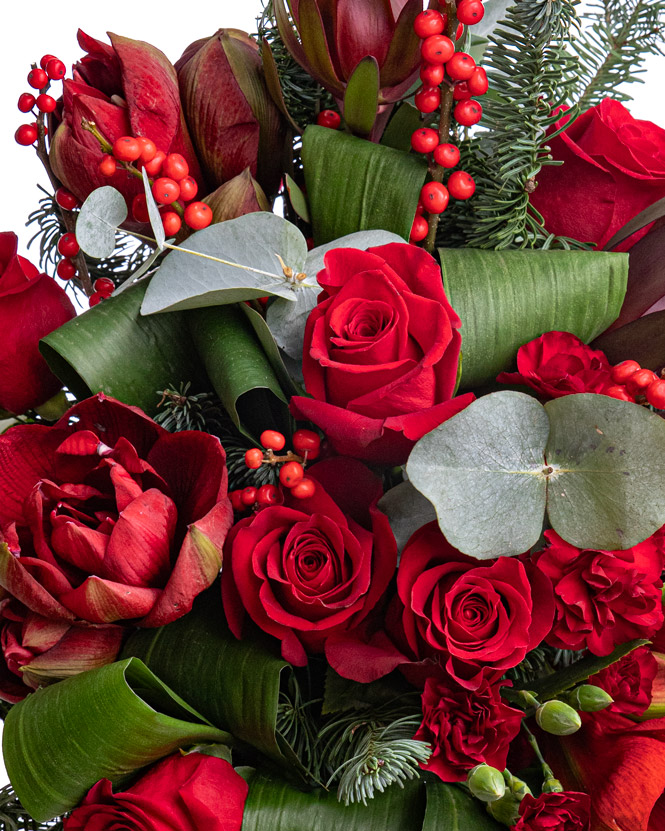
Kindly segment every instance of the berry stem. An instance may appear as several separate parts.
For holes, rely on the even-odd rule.
[[[438,130],[440,143],[448,143],[450,139],[451,120],[453,105],[453,85],[448,83],[444,80],[441,91],[441,107]],[[445,0],[445,4],[440,1],[439,6],[445,5],[445,13],[447,17],[446,35],[455,43],[455,36],[458,24],[456,12],[456,0]],[[424,245],[425,250],[431,254],[435,247],[436,235],[441,214],[430,214],[428,221],[428,232]],[[430,171],[433,180],[442,184],[446,169],[435,163]]]
[[[297,462],[304,465],[306,461],[306,456],[300,456],[289,450],[286,455],[276,455],[270,448],[264,452],[266,457],[263,461],[263,464],[268,464],[273,465],[289,462]]]

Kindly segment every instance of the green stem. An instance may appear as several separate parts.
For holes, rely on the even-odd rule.
[[[527,725],[525,721],[523,720],[521,725],[526,735],[527,741],[534,751],[542,769],[544,780],[553,779],[555,778],[552,770],[544,758],[534,735]]]

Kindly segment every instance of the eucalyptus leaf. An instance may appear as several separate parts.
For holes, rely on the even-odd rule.
[[[84,202],[77,217],[76,230],[76,238],[82,250],[91,257],[101,259],[111,256],[115,249],[115,240],[116,230],[126,219],[128,215],[127,205],[121,193],[111,186],[104,186],[93,191]]]
[[[499,22],[505,19],[507,9],[515,4],[515,0],[485,0],[484,5],[484,15],[481,21],[473,26],[472,30],[473,34],[482,37],[488,37],[496,27]]]
[[[500,831],[506,827],[500,824],[487,814],[484,805],[459,787],[441,782],[433,781],[426,783],[425,789],[427,805],[422,831]]]
[[[3,756],[12,786],[26,809],[37,821],[45,821],[74,808],[99,779],[108,778],[116,785],[122,784],[137,770],[184,746],[205,742],[228,743],[231,739],[230,734],[215,727],[169,688],[138,659],[132,658],[89,671],[34,692],[11,709],[5,721],[3,733]]]
[[[166,237],[162,220],[159,210],[153,196],[147,171],[143,167],[142,174],[147,207],[151,227],[155,237],[155,241],[160,252],[164,249],[164,245]]]
[[[433,505],[411,482],[403,482],[388,490],[379,501],[377,506],[388,518],[398,546],[398,551],[401,552],[411,536],[421,527],[437,518]]]
[[[302,272],[307,254],[307,246],[304,238],[295,225],[272,213],[256,212],[210,226],[191,235],[183,244],[170,252],[151,281],[142,306],[142,314],[148,315],[160,312],[200,308],[233,303],[273,294],[295,302],[294,285],[285,278],[283,267],[290,267],[294,273]]]

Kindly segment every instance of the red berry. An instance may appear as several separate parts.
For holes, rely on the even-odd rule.
[[[260,487],[257,492],[256,502],[262,507],[266,507],[280,503],[280,493],[278,488],[275,485],[267,484]]]
[[[49,79],[57,81],[62,80],[66,73],[66,66],[62,61],[56,58],[51,59],[46,66],[46,71]]]
[[[469,99],[470,100],[461,101],[455,106],[453,114],[458,123],[464,126],[472,126],[478,123],[482,117],[482,107],[479,102]]]
[[[211,208],[205,202],[192,202],[185,208],[184,215],[184,219],[188,226],[194,230],[199,230],[207,227],[211,224],[213,216]]]
[[[179,215],[174,211],[166,211],[161,214],[163,227],[166,235],[170,237],[176,236],[182,227],[182,221]]]
[[[180,192],[180,199],[183,201],[189,201],[195,197],[198,191],[198,185],[195,179],[191,176],[188,175],[179,180]]]
[[[461,200],[465,200],[470,198],[474,194],[476,185],[474,180],[467,172],[459,170],[452,173],[448,180],[447,186],[451,196],[456,199]]]
[[[291,493],[295,498],[304,499],[312,497],[315,493],[316,487],[314,480],[304,477],[296,484],[291,489]]]
[[[420,78],[424,86],[436,87],[442,83],[444,78],[444,68],[443,64],[436,64],[424,63],[421,67],[420,74]]]
[[[155,199],[158,203],[167,205],[171,204],[179,198],[180,192],[179,185],[173,179],[166,177],[159,177],[154,183],[152,187],[152,193]]]
[[[44,54],[40,60],[40,68],[46,71],[49,61],[55,59],[56,56],[49,54]]]
[[[657,409],[665,409],[665,380],[657,379],[650,384],[646,391],[646,397],[649,404]]]
[[[80,202],[77,197],[64,187],[59,187],[55,194],[55,199],[58,205],[65,210],[71,211],[80,206]]]
[[[431,9],[426,9],[417,15],[414,22],[414,30],[418,37],[423,39],[433,35],[439,34],[443,32],[445,27],[444,16],[438,11]]]
[[[317,125],[335,130],[337,130],[341,123],[341,118],[340,114],[333,110],[327,109],[319,113],[316,120]]]
[[[141,223],[148,223],[150,220],[147,204],[147,199],[145,194],[136,194],[133,198],[131,207],[132,211],[132,215],[135,221]]]
[[[156,176],[161,171],[162,165],[167,155],[162,150],[157,150],[157,151],[153,158],[148,162],[143,164],[143,167],[149,176]]]
[[[462,0],[457,7],[457,17],[460,22],[469,26],[474,25],[480,22],[484,15],[484,8],[481,0]]]
[[[419,202],[416,208],[416,216],[422,216],[425,212],[424,206]]]
[[[625,386],[611,386],[606,389],[604,394],[619,400],[629,401],[630,402],[635,403],[634,397],[627,392]]]
[[[489,83],[486,72],[482,67],[476,67],[473,73],[466,83],[469,91],[474,96],[480,96],[485,94],[489,88]]]
[[[103,300],[106,299],[101,293],[95,291],[88,299],[90,309],[95,306]]]
[[[116,171],[117,167],[115,158],[109,155],[105,155],[99,165],[98,169],[100,174],[106,177],[110,177],[114,175]]]
[[[264,457],[263,451],[259,448],[251,448],[246,451],[244,458],[246,466],[250,469],[259,469],[263,463]]]
[[[425,206],[425,210],[432,214],[439,214],[446,210],[449,200],[449,194],[447,188],[442,184],[438,182],[429,182],[422,187],[420,194],[420,201]]]
[[[460,162],[460,152],[457,146],[449,143],[445,143],[437,146],[435,149],[433,154],[435,162],[440,166],[446,168],[453,168]]]
[[[640,369],[635,372],[627,379],[626,384],[627,391],[633,395],[637,395],[641,393],[651,384],[658,379],[658,376],[652,371],[648,369]]]
[[[441,99],[440,90],[436,87],[420,87],[416,93],[414,99],[416,107],[420,112],[427,113],[434,112],[440,105]]]
[[[157,149],[155,143],[151,140],[145,137],[135,137],[141,148],[140,156],[139,157],[141,162],[147,163],[153,160],[157,153]]]
[[[252,505],[256,502],[257,494],[257,488],[252,486],[248,486],[241,490],[241,500],[243,504],[248,507]]]
[[[115,284],[112,279],[105,277],[101,277],[95,280],[93,287],[95,291],[101,294],[105,297],[109,297],[115,289]]]
[[[626,360],[612,367],[610,375],[613,381],[618,384],[625,384],[629,377],[642,368],[640,364],[633,360]]]
[[[123,136],[116,140],[113,145],[113,156],[120,161],[131,162],[137,160],[140,156],[142,148],[140,143],[136,138],[129,136]]]
[[[30,93],[24,93],[19,96],[18,103],[18,108],[21,112],[25,113],[30,112],[35,105],[36,101],[35,96]]]
[[[428,221],[421,215],[416,215],[414,219],[410,233],[410,242],[414,243],[422,241],[428,235]]]
[[[260,436],[260,444],[267,449],[270,449],[274,451],[279,451],[283,449],[286,441],[284,436],[281,432],[273,430],[264,430]]]
[[[179,181],[189,175],[189,166],[185,158],[180,153],[169,153],[166,157],[163,163],[162,170],[163,176]]]
[[[458,101],[465,100],[471,98],[471,93],[469,89],[467,81],[460,81],[455,83],[453,91],[453,96],[454,100]]]
[[[69,232],[61,236],[58,242],[57,249],[60,254],[65,257],[74,257],[80,252],[80,247],[77,241],[75,233]]]
[[[63,259],[58,263],[56,271],[59,278],[66,281],[74,277],[77,272],[76,266],[72,260],[68,259]]]
[[[411,139],[411,145],[414,151],[421,153],[428,153],[432,152],[439,142],[439,137],[438,132],[430,128],[420,128],[413,133]]]
[[[15,133],[15,140],[19,145],[26,146],[32,145],[37,140],[38,136],[37,128],[33,125],[24,124],[19,126]]]
[[[304,471],[303,467],[300,463],[293,461],[283,464],[279,472],[279,477],[280,481],[285,487],[292,488],[302,480],[304,476]]]
[[[242,501],[242,490],[235,490],[228,493],[234,511],[241,513],[245,511],[245,506]]]
[[[35,68],[31,70],[27,77],[28,84],[35,89],[41,90],[48,85],[48,78],[47,74],[44,70]]]
[[[305,429],[299,429],[293,435],[292,442],[295,452],[302,457],[306,452],[308,461],[316,459],[320,452],[321,439],[318,434],[313,431]]]
[[[455,81],[464,81],[469,79],[473,74],[476,68],[475,62],[471,55],[463,52],[456,52],[446,63],[446,71],[449,77]]]
[[[427,37],[421,44],[421,55],[423,60],[429,63],[436,64],[444,64],[450,61],[455,52],[455,47],[452,40],[445,35],[438,34]]]

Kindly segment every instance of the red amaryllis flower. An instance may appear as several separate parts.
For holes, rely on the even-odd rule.
[[[510,743],[519,732],[524,713],[507,705],[501,698],[500,685],[483,678],[477,689],[471,692],[449,678],[435,676],[426,680],[422,699],[423,721],[414,738],[429,743],[432,747],[432,755],[423,768],[434,773],[445,782],[465,781],[469,770],[482,762],[501,770],[505,769]]]
[[[249,786],[227,761],[198,753],[184,755],[176,754],[168,757],[149,770],[140,780],[123,792],[114,793],[109,779],[100,780],[88,793],[81,804],[64,823],[65,831],[114,831],[121,828],[125,831],[220,831],[240,831]]]
[[[596,655],[608,655],[616,645],[638,637],[650,637],[663,623],[663,612],[660,577],[662,566],[660,533],[633,547],[620,551],[581,550],[564,541],[552,530],[544,534],[549,543],[548,547],[534,557],[537,568],[549,577],[554,587],[556,610],[554,624],[546,641],[557,648],[578,650],[587,648]]]
[[[0,586],[31,611],[49,620],[101,624],[129,620],[141,626],[161,626],[190,611],[194,598],[212,583],[220,570],[222,545],[232,521],[224,451],[216,438],[196,431],[170,434],[138,410],[100,394],[73,407],[52,427],[33,425],[15,427],[0,438],[0,465],[5,473],[0,483],[0,528],[6,544],[0,545]]]
[[[588,682],[605,690],[614,700],[606,711],[626,715],[641,715],[650,705],[653,682],[658,672],[658,662],[647,645],[634,650],[620,660],[590,678]]]
[[[0,237],[0,326],[2,330],[3,345],[0,357],[0,408],[19,414],[44,403],[59,391],[61,384],[50,371],[38,348],[39,340],[75,316],[75,309],[65,292],[47,275],[39,272],[27,259],[17,255],[18,239],[13,232],[1,232]]]
[[[591,349],[576,336],[567,332],[551,331],[519,348],[517,355],[518,373],[501,372],[497,378],[499,383],[526,385],[551,399],[575,393],[602,393],[613,384],[610,375],[611,366],[603,351]]]
[[[303,364],[306,391],[314,398],[294,397],[290,406],[295,417],[311,420],[323,430],[339,453],[379,463],[404,463],[415,442],[473,401],[471,393],[451,400],[456,384],[461,341],[461,323],[444,293],[440,267],[425,250],[406,244],[389,244],[364,251],[338,248],[325,254],[325,268],[317,276],[324,291],[306,323]]]
[[[308,653],[322,652],[329,637],[350,629],[366,617],[378,603],[394,573],[396,564],[396,544],[387,519],[375,506],[382,493],[381,481],[363,465],[355,460],[340,457],[317,463],[307,474],[317,483],[314,495],[307,499],[296,499],[287,493],[284,505],[269,507],[235,525],[225,546],[225,567],[222,574],[222,592],[225,612],[231,630],[239,639],[242,635],[244,617],[248,615],[262,630],[282,641],[282,657],[296,665],[306,665]]]
[[[590,809],[590,800],[588,794],[576,792],[564,792],[560,793],[544,793],[535,798],[528,793],[522,800],[519,807],[520,819],[513,827],[513,831],[589,831],[590,827],[589,815]]]
[[[53,135],[50,151],[50,161],[56,175],[80,200],[84,200],[93,190],[104,185],[111,185],[119,190],[130,204],[134,195],[144,192],[142,180],[128,175],[123,169],[110,178],[103,176],[98,169],[103,153],[96,137],[82,127],[82,119],[93,122],[101,133],[111,144],[120,137],[130,135],[150,138],[165,153],[178,152],[186,158],[192,175],[202,184],[200,171],[181,110],[177,76],[175,69],[162,52],[147,43],[111,34],[111,46],[88,36],[79,29],[78,42],[88,54],[74,66],[73,80],[64,80],[61,122]]]

